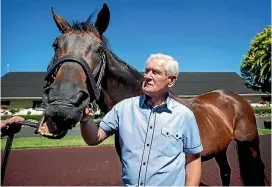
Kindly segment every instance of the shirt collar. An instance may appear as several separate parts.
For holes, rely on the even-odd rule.
[[[160,105],[155,107],[155,109],[163,108],[167,108],[168,110],[172,111],[172,102],[173,102],[170,96],[169,97],[169,93],[167,93],[167,96],[165,101],[164,104]],[[146,94],[142,94],[140,97],[140,107],[147,106],[150,108],[152,108],[152,106],[147,102],[147,98]]]

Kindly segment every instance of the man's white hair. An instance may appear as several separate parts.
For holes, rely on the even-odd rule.
[[[177,60],[176,60],[172,57],[168,55],[160,53],[156,53],[158,54],[151,54],[148,59],[147,58],[146,64],[152,60],[155,60],[160,61],[166,64],[166,72],[167,76],[174,76],[178,77],[179,71],[179,65]]]

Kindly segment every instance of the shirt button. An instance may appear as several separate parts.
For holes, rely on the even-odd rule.
[[[142,183],[141,181],[140,186],[143,186],[143,182]]]
[[[144,162],[143,165],[146,165],[146,162]]]
[[[150,126],[150,129],[152,129],[152,126]]]
[[[146,145],[149,146],[149,144]]]
[[[176,135],[177,138],[180,136]]]
[[[166,135],[169,135],[169,132],[166,132]]]

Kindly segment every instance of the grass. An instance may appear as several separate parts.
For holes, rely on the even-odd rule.
[[[13,142],[12,149],[24,149],[51,148],[70,147],[81,147],[88,146],[84,141],[82,137],[80,136],[65,136],[64,138],[60,139],[50,139],[43,137],[30,137],[14,138]],[[111,136],[108,138],[98,146],[105,145],[113,145],[114,143],[114,136]],[[1,150],[4,150],[6,142],[6,138],[5,138],[1,140]]]
[[[50,148],[71,147],[83,147],[88,145],[86,144],[81,136],[65,136],[64,138],[60,139],[56,139],[54,140],[43,137],[32,137],[18,138],[14,138],[13,142],[12,149],[35,149]],[[114,145],[114,136],[111,136],[108,138],[98,146],[105,145]],[[258,128],[259,135],[272,134],[272,130],[270,129],[266,129]],[[6,142],[6,138],[5,138],[1,140],[1,150],[4,150]]]
[[[268,129],[258,128],[258,132],[260,136],[261,135],[272,134],[272,129]]]

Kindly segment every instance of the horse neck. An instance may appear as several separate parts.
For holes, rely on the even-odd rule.
[[[103,112],[107,112],[108,111],[116,104],[124,99],[136,96],[141,94],[142,90],[141,85],[142,85],[143,77],[138,71],[119,59],[113,54],[109,52],[107,54],[107,64],[102,86],[103,88],[103,97],[101,102],[100,103],[100,107]]]

